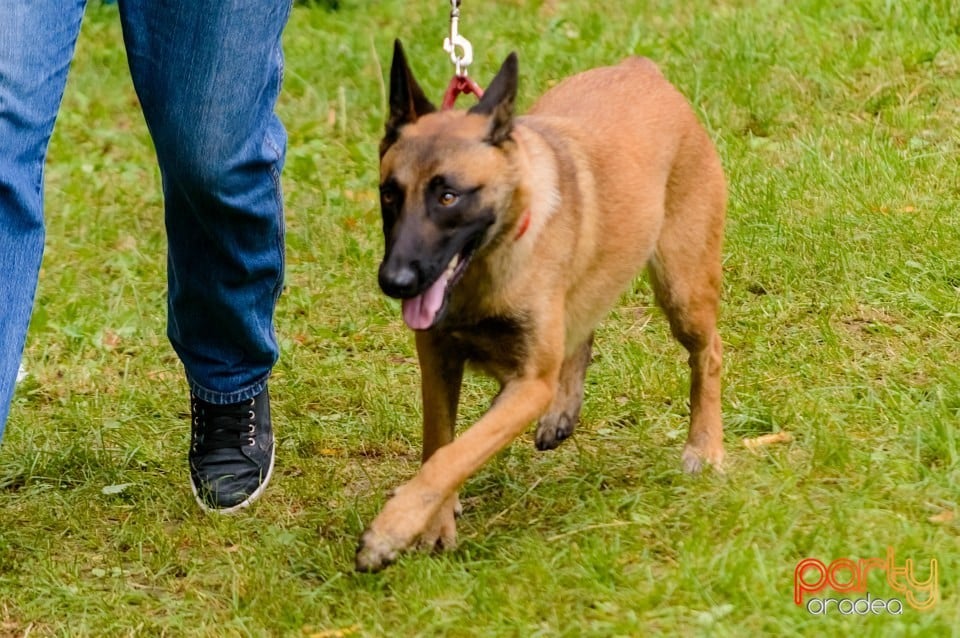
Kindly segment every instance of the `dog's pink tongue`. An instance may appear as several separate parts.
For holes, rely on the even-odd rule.
[[[405,323],[413,330],[426,330],[432,326],[443,303],[448,276],[444,273],[425,291],[416,297],[402,300],[402,312]]]

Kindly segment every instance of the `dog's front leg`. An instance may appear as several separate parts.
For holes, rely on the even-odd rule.
[[[356,559],[357,568],[362,571],[376,571],[394,561],[400,551],[410,548],[428,532],[441,508],[449,508],[456,498],[456,492],[465,480],[493,456],[511,442],[533,421],[543,414],[551,402],[556,388],[560,365],[559,356],[557,361],[544,368],[537,374],[527,375],[507,382],[490,410],[459,438],[435,450],[412,480],[400,487],[361,537]]]
[[[426,463],[437,450],[454,441],[456,416],[465,363],[456,348],[445,345],[434,332],[416,332],[416,344],[421,372],[421,383],[423,407],[423,437],[422,462]],[[426,549],[450,549],[456,545],[456,526],[455,519],[462,511],[456,490],[440,507],[419,539],[420,545]]]

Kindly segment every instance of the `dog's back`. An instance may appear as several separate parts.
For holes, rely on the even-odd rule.
[[[686,99],[664,77],[655,64],[646,58],[632,57],[615,66],[597,68],[569,77],[543,95],[518,123],[555,139],[573,140],[581,166],[577,173],[581,199],[596,203],[596,214],[576,217],[580,267],[567,274],[570,287],[567,310],[569,328],[591,327],[604,315],[643,265],[653,260],[665,225],[693,227],[698,237],[690,237],[691,250],[710,235],[711,251],[718,250],[725,206],[725,180],[717,153]],[[576,342],[580,335],[570,335]]]

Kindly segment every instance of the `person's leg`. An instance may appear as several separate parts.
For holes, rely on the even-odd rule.
[[[202,507],[224,511],[243,506],[259,496],[272,468],[273,443],[269,423],[267,379],[279,353],[272,321],[283,278],[284,232],[280,177],[286,145],[286,134],[274,111],[282,76],[281,34],[289,14],[291,0],[120,0],[120,10],[132,76],[156,150],[161,169],[168,240],[169,313],[168,335],[185,368],[194,404],[194,443],[191,454],[192,479]],[[250,437],[247,427],[258,429],[260,437]]]
[[[0,439],[3,433],[13,394],[35,295],[44,242],[43,201],[43,166],[82,19],[85,0],[61,3],[0,2]]]

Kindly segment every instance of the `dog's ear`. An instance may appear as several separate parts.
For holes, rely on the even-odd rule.
[[[395,43],[390,75],[390,93],[389,104],[390,112],[386,125],[385,136],[381,142],[380,151],[381,156],[399,138],[399,131],[404,125],[412,123],[421,117],[436,110],[435,106],[426,98],[423,91],[414,78],[407,62],[401,42],[398,38]]]
[[[490,117],[490,127],[487,137],[487,141],[495,145],[499,145],[509,138],[513,127],[514,105],[517,93],[518,77],[518,59],[515,52],[511,52],[508,56],[478,104],[469,109],[469,113],[486,115]]]

